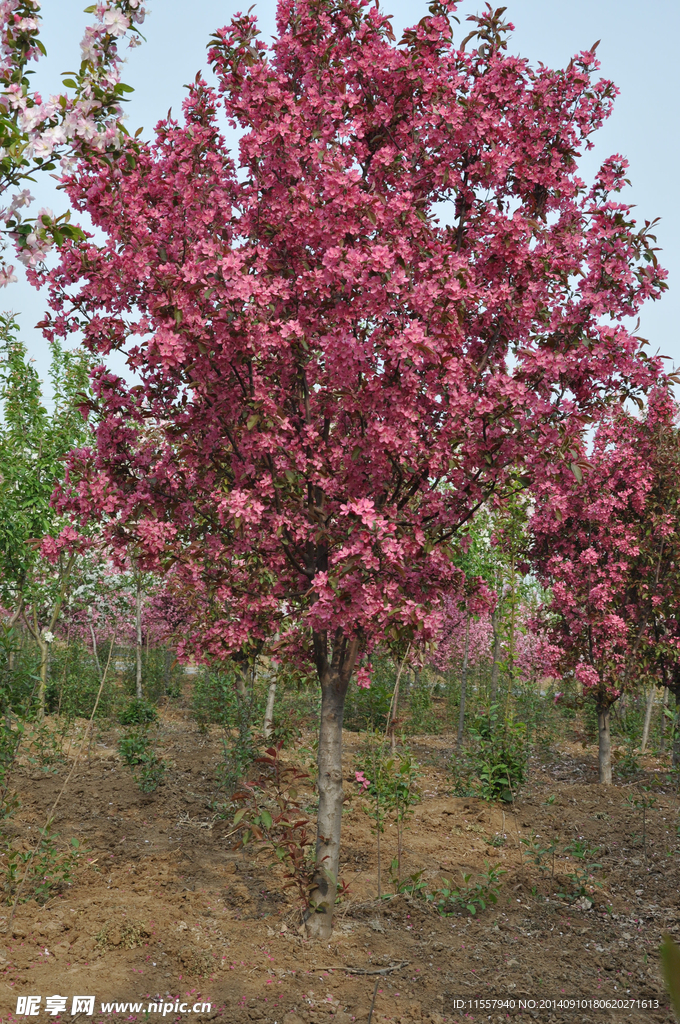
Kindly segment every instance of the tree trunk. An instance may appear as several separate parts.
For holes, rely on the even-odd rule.
[[[468,667],[469,645],[469,637],[470,617],[467,613],[466,621],[466,625],[463,662],[461,680],[461,691],[459,717],[457,737],[457,750],[460,750],[462,743],[464,726],[467,683]]]
[[[498,684],[500,669],[501,632],[500,625],[500,601],[491,616],[494,641],[493,642],[492,667],[491,674],[490,699],[491,706],[495,704],[497,700]]]
[[[358,653],[358,640],[349,641],[338,634],[335,638],[331,661],[327,656],[327,640],[323,634],[314,634],[314,647],[322,694],[320,728],[318,750],[318,795],[317,834],[315,868],[306,923],[307,934],[311,938],[326,940],[331,936],[333,911],[337,891],[339,867],[341,826],[343,801],[342,746],[342,730],[345,698]]]
[[[142,597],[141,582],[138,580],[136,591],[136,697],[141,700],[143,696],[142,683]]]
[[[90,620],[89,624],[89,628],[91,636],[93,648],[93,656],[98,676],[101,680],[101,667],[98,656],[98,651],[97,647],[96,636],[92,622]]]
[[[666,710],[668,703],[668,688],[665,686],[663,687],[664,693],[662,704],[662,711],[660,725],[660,753],[665,754],[666,738]]]
[[[393,752],[396,748],[396,738],[395,733],[397,721],[397,717],[399,694],[400,678],[410,650],[411,644],[409,643],[407,650],[402,660],[398,669],[391,704],[390,720],[388,724],[388,728],[391,735],[391,748]]]
[[[599,784],[611,785],[612,781],[611,760],[611,748],[610,719],[611,709],[609,705],[603,708],[598,708],[598,723],[599,745],[598,757],[599,763]]]
[[[265,740],[269,740],[273,732],[273,714],[277,684],[275,675],[269,685],[268,694],[264,718],[263,733]]]
[[[170,691],[171,672],[172,670],[173,655],[172,650],[166,649],[164,655],[164,693],[167,695]]]
[[[46,690],[48,674],[49,654],[49,644],[44,641],[38,633],[37,640],[40,652],[39,687],[38,693],[39,707],[38,717],[41,721],[45,715],[45,710]]]
[[[640,752],[644,754],[649,738],[652,719],[653,709],[656,693],[656,688],[652,683],[648,696],[644,723],[640,747]]]
[[[673,721],[672,746],[672,764],[675,769],[680,765],[680,686],[674,690],[675,700],[675,713]]]

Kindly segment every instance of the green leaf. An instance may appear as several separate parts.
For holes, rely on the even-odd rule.
[[[246,429],[251,430],[259,423],[260,419],[260,415],[256,413],[251,414],[246,423]]]
[[[680,950],[668,933],[665,933],[661,947],[662,969],[669,991],[675,1015],[680,1019]]]
[[[68,88],[73,88],[73,89],[77,88],[77,82],[71,78],[63,79],[63,85]]]
[[[240,808],[236,813],[233,821],[234,827],[238,825],[246,813],[247,808]]]
[[[272,827],[273,821],[271,814],[265,809],[261,814],[261,822],[267,830]]]
[[[580,467],[577,463],[573,462],[570,467],[578,483],[581,484],[583,480],[582,472]]]

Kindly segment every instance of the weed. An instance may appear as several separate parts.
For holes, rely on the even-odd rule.
[[[554,864],[557,847],[556,841],[551,842],[547,846],[543,844],[539,835],[535,834],[530,838],[521,838],[520,843],[525,846],[526,850],[525,856],[543,872],[548,870],[548,865],[544,862],[548,859],[551,863],[551,875],[554,875]]]
[[[30,744],[31,754],[28,759],[31,764],[39,767],[46,772],[58,770],[58,766],[64,762],[64,757],[59,739],[44,721],[39,725],[35,726],[30,738]]]
[[[643,771],[638,758],[630,746],[623,755],[615,759],[615,766],[616,772],[621,778],[628,779],[636,777]]]
[[[400,880],[404,830],[407,819],[413,813],[413,805],[421,800],[417,782],[420,774],[419,767],[408,748],[388,756],[382,742],[368,748],[367,755],[358,762],[359,770],[354,774],[366,797],[364,809],[369,816],[375,820],[378,848],[379,876],[378,880],[379,896],[381,895],[380,866],[380,836],[384,829],[384,820],[393,814],[397,828],[397,839],[396,874]]]
[[[575,865],[574,871],[565,872],[565,877],[569,880],[571,887],[569,892],[562,891],[555,894],[560,898],[572,903],[582,897],[591,895],[595,886],[601,887],[602,883],[594,877],[594,872],[600,869],[602,865],[593,861],[592,858],[598,855],[600,848],[591,846],[586,839],[577,838],[564,847],[564,853],[574,857],[580,862]]]
[[[423,870],[414,873],[404,879],[400,879],[398,860],[395,856],[390,865],[390,881],[394,889],[395,894],[407,894],[415,897],[420,896],[426,898],[427,888],[427,883],[422,879]]]
[[[76,838],[71,839],[66,851],[59,850],[57,842],[59,838],[48,826],[40,830],[40,845],[34,855],[32,850],[24,851],[6,847],[5,888],[9,902],[28,869],[29,874],[24,887],[22,899],[27,900],[33,898],[42,904],[64,889],[71,882],[74,869],[79,858],[84,852]]]
[[[486,909],[487,905],[497,903],[501,883],[500,878],[506,872],[497,865],[491,865],[487,863],[487,869],[474,881],[470,873],[463,874],[462,884],[455,886],[450,880],[443,880],[443,884],[439,889],[427,894],[426,898],[442,916],[450,916],[455,913],[466,912],[474,916],[478,911]]]

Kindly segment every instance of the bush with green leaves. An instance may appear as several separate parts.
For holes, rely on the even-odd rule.
[[[348,730],[359,732],[367,729],[385,731],[390,710],[396,677],[398,669],[392,660],[384,654],[377,653],[372,656],[371,686],[367,689],[351,684],[346,698],[343,724]]]
[[[118,750],[123,760],[131,769],[133,777],[141,791],[145,793],[153,792],[163,780],[165,775],[165,763],[153,749],[151,736],[145,726],[130,730],[121,737],[118,744]]]
[[[179,664],[173,651],[162,645],[154,647],[143,646],[141,654],[142,664],[142,679],[143,691],[149,700],[156,702],[165,696],[175,700],[180,696],[185,667]],[[125,668],[123,672],[123,687],[126,693],[134,694],[136,690],[136,669],[134,649],[125,648]]]
[[[44,904],[61,892],[71,883],[75,866],[83,851],[78,839],[72,838],[64,850],[60,848],[59,835],[51,831],[51,827],[48,825],[40,830],[40,840],[37,849],[25,851],[14,848],[9,844],[5,848],[6,865],[5,870],[5,893],[9,902],[19,892],[22,901],[34,899],[40,904]]]
[[[68,643],[57,641],[51,645],[46,692],[46,710],[48,714],[62,716],[68,719],[81,718],[90,719],[97,702],[96,715],[98,719],[115,717],[120,700],[120,690],[116,683],[114,672],[110,670],[100,694],[101,672],[102,666],[98,666],[90,650],[86,645],[71,638]]]
[[[489,905],[497,902],[501,884],[500,880],[505,871],[498,865],[487,864],[486,870],[473,880],[471,873],[464,873],[461,884],[457,885],[446,879],[439,888],[427,894],[426,898],[442,916],[449,916],[458,913],[465,912],[474,916]]]
[[[144,698],[137,698],[135,697],[128,702],[119,714],[119,720],[122,726],[147,726],[158,721],[158,711],[156,707]]]
[[[492,705],[487,711],[477,715],[470,728],[473,744],[473,756],[478,790],[482,798],[489,801],[500,799],[505,802],[512,802],[525,777],[528,755],[525,724],[515,719],[512,713],[504,713],[498,705]]]

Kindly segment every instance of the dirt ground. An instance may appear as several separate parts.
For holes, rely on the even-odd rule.
[[[473,917],[465,913],[443,919],[421,900],[404,895],[377,902],[375,838],[353,783],[353,757],[361,738],[346,732],[346,789],[355,793],[344,820],[344,854],[341,873],[350,890],[338,909],[331,943],[311,944],[298,933],[299,913],[282,887],[281,870],[249,847],[245,853],[231,849],[230,823],[211,812],[219,747],[217,735],[205,737],[178,715],[164,715],[159,748],[168,765],[166,781],[154,794],[143,796],[116,754],[116,731],[99,736],[89,763],[79,764],[64,795],[55,826],[64,842],[76,836],[85,850],[71,885],[42,908],[33,900],[19,904],[10,926],[7,902],[0,909],[0,1020],[28,1020],[16,1013],[18,996],[42,995],[38,1020],[140,1021],[153,1019],[294,1024],[366,1024],[375,991],[374,1022],[390,1020],[408,1024],[519,1019],[562,1021],[672,1021],[659,968],[659,945],[663,931],[680,932],[678,873],[678,797],[657,785],[655,806],[646,811],[646,848],[642,848],[642,811],[627,799],[641,791],[633,785],[597,786],[595,750],[573,745],[543,763],[532,761],[529,778],[514,808],[450,796],[446,770],[452,739],[417,737],[410,746],[423,766],[422,798],[405,836],[405,872],[421,870],[430,884],[499,863],[505,871],[498,903]],[[542,871],[528,859],[522,839],[537,835],[546,846],[559,834],[561,844],[580,837],[599,847],[602,885],[576,904],[559,895],[574,864],[561,857]],[[70,767],[68,762],[48,771],[23,762],[13,780],[22,803],[9,827],[29,850]],[[546,1004],[568,1000],[640,1000],[640,1005],[620,1009]],[[75,994],[96,996],[94,1014],[69,1015]],[[47,1016],[44,997],[58,994],[68,999],[66,1014]],[[395,839],[389,828],[383,839],[384,860],[394,853]],[[142,1007],[101,1010],[104,1002],[141,1003]],[[646,782],[665,779],[648,760]],[[157,1012],[147,1010],[150,1002],[162,1004]],[[479,1004],[491,998],[507,1005]]]

